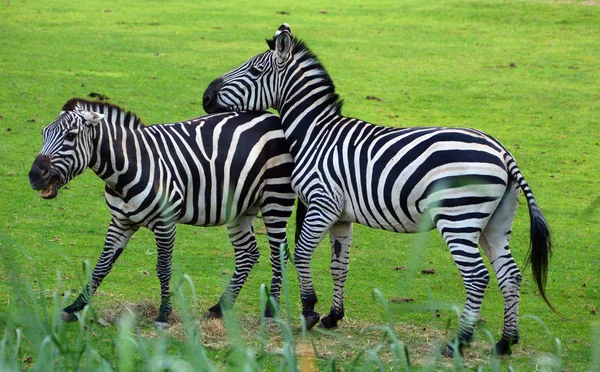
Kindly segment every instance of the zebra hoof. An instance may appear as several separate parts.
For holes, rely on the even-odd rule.
[[[64,322],[73,322],[78,320],[78,318],[76,314],[74,313],[70,313],[63,311],[61,314],[61,320]]]
[[[204,318],[207,319],[221,319],[223,316],[221,312],[217,312],[211,311],[210,310],[205,314]]]
[[[264,319],[264,323],[266,327],[270,328],[275,327],[279,324],[275,318],[271,317],[265,317]]]
[[[338,320],[330,314],[328,314],[328,315],[322,318],[320,324],[321,327],[327,329],[332,329],[337,328],[337,326]]]
[[[169,328],[170,328],[171,325],[169,323],[165,322],[155,321],[155,325],[158,329],[165,330]]]
[[[453,359],[455,355],[455,347],[454,349],[451,345],[447,345],[445,349],[442,352],[442,356]],[[458,351],[462,358],[463,354],[462,348],[463,350],[463,345],[459,345],[458,347]]]
[[[312,329],[320,320],[320,314],[314,311],[307,311],[302,313],[304,320],[307,331],[308,330]]]
[[[271,308],[270,306],[266,306],[268,307],[265,309],[264,316],[266,318],[273,318],[274,316],[274,312]]]
[[[442,352],[442,356],[452,359],[454,356],[454,351],[448,344],[445,349]]]
[[[508,340],[502,339],[500,341],[496,343],[495,348],[495,353],[499,356],[508,356],[512,354],[511,345],[511,344]],[[492,353],[494,352],[493,350]]]

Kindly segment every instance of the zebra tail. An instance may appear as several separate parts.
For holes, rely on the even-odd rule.
[[[546,295],[545,290],[548,268],[549,258],[552,254],[551,247],[551,240],[549,226],[535,200],[529,203],[530,225],[530,247],[526,257],[526,264],[531,264],[533,275],[541,296],[552,311],[558,314],[558,312],[549,301]]]
[[[552,255],[552,249],[551,236],[549,226],[538,205],[532,191],[521,173],[514,160],[511,156],[508,165],[511,176],[519,185],[523,191],[527,200],[530,218],[530,246],[525,261],[525,265],[531,264],[532,273],[540,294],[543,299],[551,310],[556,313],[560,314],[549,301],[545,293],[545,289],[547,278],[549,259]]]

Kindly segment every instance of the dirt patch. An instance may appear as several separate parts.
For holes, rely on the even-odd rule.
[[[392,339],[386,324],[361,322],[347,318],[340,322],[340,328],[332,331],[315,328],[303,339],[301,332],[296,329],[292,330],[297,344],[297,351],[303,366],[310,370],[316,366],[316,361],[334,358],[342,365],[351,362],[361,354],[361,359],[367,359],[370,352],[377,350],[376,355],[383,362],[389,364],[393,359],[391,351]],[[208,319],[196,314],[188,324],[198,328],[203,345],[207,348],[215,350],[221,349],[225,350],[237,343],[256,351],[260,350],[263,343],[267,352],[275,355],[282,354],[284,339],[280,323],[273,321],[266,323],[264,333],[261,333],[260,320],[257,316],[243,314],[239,316],[232,315],[228,320],[229,328],[222,319]],[[451,336],[447,330],[413,325],[408,323],[399,323],[394,325],[394,336],[401,341],[408,353],[411,365],[448,369],[453,370],[453,362],[439,355]],[[148,299],[137,303],[122,303],[99,314],[108,327],[116,326],[124,312],[133,312],[136,316],[136,326],[144,337],[153,338],[158,336],[154,321],[158,313],[158,307]],[[491,364],[491,346],[488,342],[482,341],[483,337],[476,332],[476,341],[464,350],[464,367],[468,369]],[[175,310],[170,317],[171,326],[163,332],[183,343],[186,339],[186,324]],[[533,355],[535,351],[519,345],[513,349],[513,358]]]
[[[112,307],[106,310],[101,313],[101,320],[110,325],[116,325],[119,319],[125,311],[131,311],[141,323],[140,325],[154,324],[155,319],[158,318],[159,308],[155,302],[146,299],[136,303],[128,302],[118,302]],[[169,317],[169,322],[173,325],[180,324],[181,320],[177,311],[173,311]]]

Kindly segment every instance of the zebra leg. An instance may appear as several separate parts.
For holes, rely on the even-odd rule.
[[[352,238],[352,223],[346,222],[338,222],[331,227],[329,231],[332,250],[331,263],[331,271],[334,282],[334,294],[332,307],[328,315],[321,319],[321,325],[325,328],[331,329],[337,327],[337,322],[344,317],[344,286],[348,274],[349,254]]]
[[[294,261],[298,274],[302,306],[302,315],[304,318],[307,329],[310,329],[320,321],[320,314],[313,310],[318,300],[313,286],[310,269],[310,264],[313,252],[322,240],[327,232],[334,224],[338,220],[341,213],[341,208],[325,198],[316,198],[316,200],[310,200],[305,218],[294,253]]]
[[[208,309],[207,318],[218,318],[222,317],[222,311],[231,309],[254,264],[258,261],[259,253],[253,229],[253,224],[256,214],[249,213],[241,216],[235,221],[227,226],[229,237],[235,252],[235,269],[229,284],[225,291],[220,297],[219,302],[215,305]]]
[[[158,327],[165,328],[169,326],[168,317],[172,310],[170,298],[170,289],[169,285],[172,273],[172,258],[176,232],[176,224],[165,222],[154,224],[150,229],[154,232],[157,248],[157,262],[156,271],[160,282],[161,292],[161,300],[158,317],[155,322]]]
[[[286,229],[287,221],[291,212],[291,206],[289,209],[289,216],[287,209],[283,211],[278,211],[278,213],[263,209],[262,215],[266,230],[268,235],[270,248],[270,259],[272,271],[272,278],[269,293],[271,298],[279,305],[282,281],[282,271],[280,259],[281,257],[281,244],[287,244]],[[268,302],[265,311],[265,317],[269,318],[273,317],[274,308]],[[289,257],[285,251],[284,264],[286,264]]]
[[[74,321],[78,318],[74,314],[85,307],[99,286],[102,281],[110,271],[116,261],[126,246],[132,235],[137,231],[137,227],[122,227],[113,219],[110,223],[107,232],[103,251],[92,273],[91,279],[84,290],[76,299],[72,304],[63,309],[61,319],[67,322]]]
[[[286,229],[288,221],[292,213],[296,197],[289,183],[289,179],[280,177],[280,174],[270,174],[266,181],[260,201],[260,207],[262,214],[263,220],[268,236],[270,248],[270,259],[272,271],[272,278],[269,292],[272,299],[278,304],[280,299],[281,286],[282,282],[282,271],[280,259],[281,245],[287,243]],[[265,317],[272,318],[274,309],[273,309],[269,300],[265,310]],[[288,257],[286,249],[284,260],[284,264],[287,264]]]
[[[464,221],[460,224],[456,224],[449,221],[440,219],[437,225],[443,236],[449,248],[455,262],[463,278],[464,284],[466,291],[466,300],[464,309],[462,313],[459,325],[457,339],[460,353],[473,337],[474,330],[474,326],[479,317],[480,310],[486,289],[490,279],[489,273],[483,261],[478,248],[478,244],[481,228],[474,225],[464,227]],[[443,356],[454,357],[454,350],[450,343],[443,352]]]
[[[501,339],[494,348],[498,355],[511,355],[511,346],[519,342],[518,319],[518,313],[520,293],[520,287],[522,275],[513,258],[509,246],[509,242],[513,221],[515,217],[518,205],[518,189],[509,188],[505,194],[498,208],[494,213],[480,238],[480,242],[495,271],[500,289],[504,298],[504,326]]]

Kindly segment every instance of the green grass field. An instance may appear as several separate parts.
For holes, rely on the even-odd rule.
[[[287,4],[276,2],[159,2],[115,1],[89,2],[1,0],[0,5],[0,329],[0,360],[7,360],[6,341],[15,339],[15,328],[24,329],[23,347],[13,357],[17,368],[44,370],[43,335],[58,328],[58,343],[73,349],[85,338],[88,351],[81,361],[61,353],[57,369],[102,368],[161,370],[151,357],[191,360],[200,355],[189,340],[190,323],[200,331],[207,357],[217,369],[242,369],[240,353],[259,352],[259,286],[270,281],[266,235],[259,235],[263,255],[236,303],[238,322],[232,326],[199,318],[217,299],[233,271],[233,254],[224,228],[179,227],[175,251],[173,287],[188,275],[195,286],[195,299],[184,284],[187,306],[174,302],[181,321],[163,334],[153,328],[152,317],[159,300],[159,287],[155,272],[156,257],[152,234],[145,229],[138,232],[94,297],[94,312],[108,324],[89,323],[82,331],[77,324],[42,328],[28,325],[50,324],[32,304],[72,301],[87,279],[81,265],[87,260],[93,267],[101,251],[110,216],[103,199],[103,184],[90,170],[71,182],[53,201],[42,200],[28,185],[27,172],[41,146],[41,129],[55,119],[66,100],[96,92],[110,97],[110,101],[138,114],[146,124],[178,121],[204,114],[201,95],[210,81],[268,47],[265,42],[283,21],[319,55],[345,101],[343,114],[388,126],[449,126],[478,128],[496,137],[512,152],[552,227],[554,247],[546,293],[564,317],[552,313],[538,295],[529,269],[522,266],[529,242],[529,219],[525,203],[521,205],[513,228],[512,251],[524,274],[520,312],[521,342],[513,348],[513,355],[500,361],[490,356],[489,334],[498,340],[502,327],[502,297],[493,278],[487,291],[476,339],[460,364],[438,359],[435,347],[451,338],[465,295],[460,276],[439,234],[401,235],[355,226],[346,303],[346,317],[334,333],[312,332],[297,346],[322,369],[335,358],[337,368],[370,370],[375,354],[387,368],[395,366],[388,342],[375,327],[393,323],[415,369],[490,369],[590,371],[600,369],[600,253],[597,248],[600,231],[600,47],[600,4],[596,1],[355,1],[326,3],[312,0]],[[313,276],[320,300],[316,310],[326,314],[331,302],[332,283],[329,271],[329,249],[325,243],[314,253]],[[284,369],[285,336],[270,328],[264,341],[267,352],[256,368],[270,370]],[[117,318],[125,307],[135,308],[139,319],[133,326],[141,340],[135,352],[123,346]],[[299,325],[300,308],[296,272],[289,266],[289,302],[294,327]],[[375,287],[389,303],[389,317],[374,292]],[[421,269],[435,268],[434,275],[421,274]],[[145,342],[150,356],[138,351]],[[197,323],[184,321],[188,311]],[[134,356],[127,364],[126,351]]]

